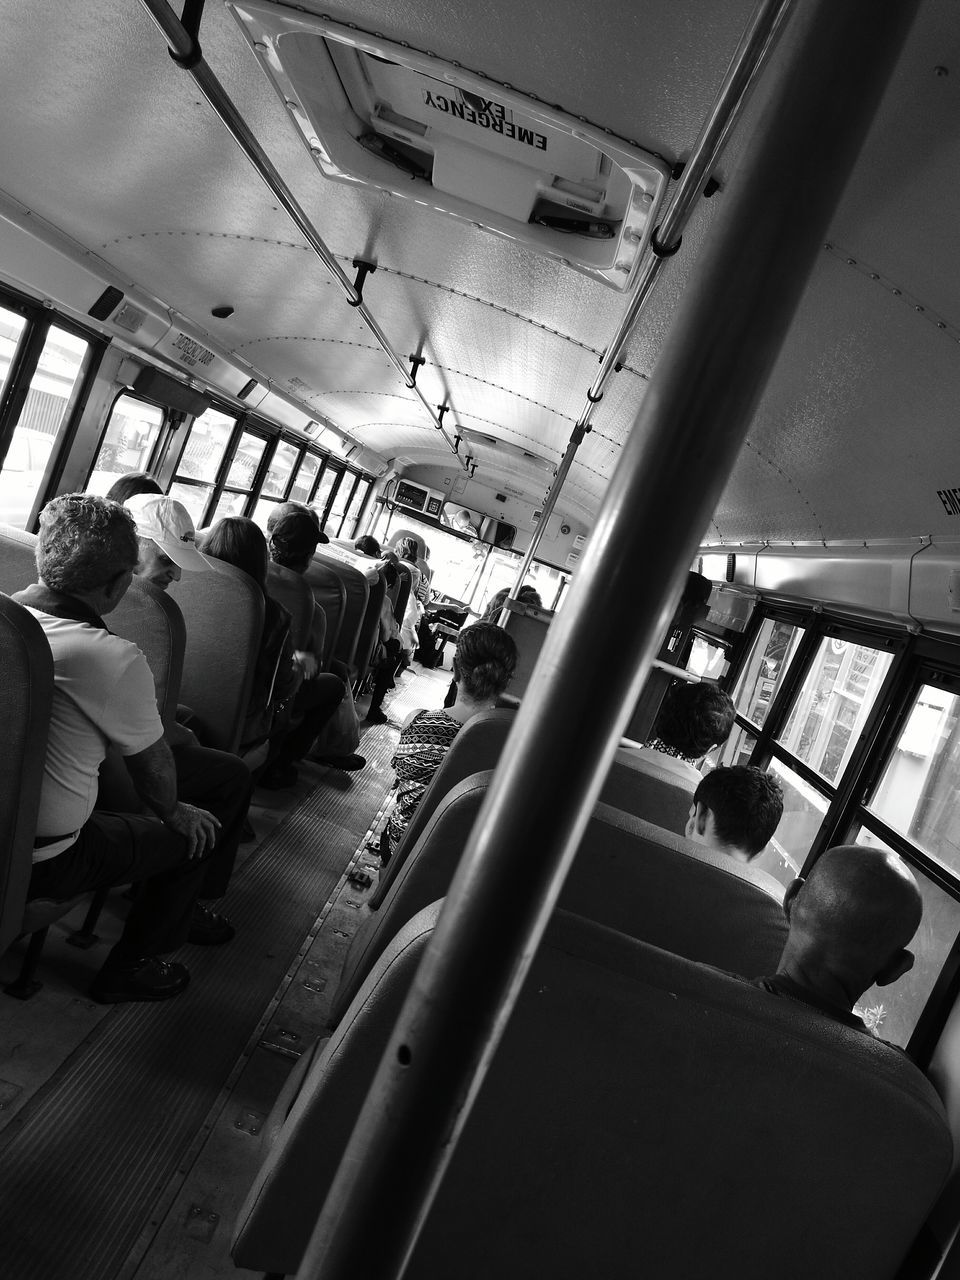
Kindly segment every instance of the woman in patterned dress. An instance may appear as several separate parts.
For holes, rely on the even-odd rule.
[[[396,801],[387,825],[389,849],[395,848],[428,785],[463,724],[474,715],[495,705],[497,697],[504,692],[516,666],[517,652],[513,637],[498,627],[485,622],[460,630],[453,666],[458,695],[452,706],[445,709],[419,711],[405,726],[391,762],[397,776]]]

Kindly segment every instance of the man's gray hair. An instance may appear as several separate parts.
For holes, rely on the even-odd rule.
[[[40,526],[35,552],[38,575],[48,587],[68,594],[87,593],[104,587],[120,574],[135,567],[139,558],[139,546],[135,523],[130,513],[120,504],[95,495],[76,493],[59,496],[46,505],[40,515]]]

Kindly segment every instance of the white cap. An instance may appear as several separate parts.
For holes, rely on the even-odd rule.
[[[124,505],[131,513],[136,523],[139,536],[153,541],[164,554],[183,570],[208,570],[211,566],[196,548],[196,535],[192,518],[183,504],[165,495],[147,494],[138,494],[127,499]]]

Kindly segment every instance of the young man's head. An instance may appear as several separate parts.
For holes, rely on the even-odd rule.
[[[41,513],[35,556],[39,578],[49,588],[89,602],[99,614],[107,613],[116,606],[129,586],[138,557],[136,527],[130,515],[121,505],[98,496],[80,493],[60,496],[48,503]]]
[[[922,919],[922,899],[915,879],[904,861],[890,851],[861,845],[831,848],[817,860],[806,880],[795,880],[787,889],[783,905],[791,927],[779,969],[831,999],[840,999],[851,1006],[871,985],[888,985],[913,968],[914,956],[907,948]]]
[[[750,765],[716,768],[703,778],[694,795],[685,832],[687,837],[746,863],[761,853],[775,832],[783,812],[783,795],[781,787],[774,776]]]
[[[654,726],[654,746],[657,739],[686,759],[699,760],[713,747],[726,741],[733,726],[735,717],[734,707],[730,697],[711,682],[690,683],[678,681],[667,692]]]
[[[161,590],[166,590],[171,582],[179,581],[183,570],[189,571],[208,570],[210,566],[196,548],[196,534],[192,518],[182,503],[163,495],[143,493],[131,496],[125,504],[136,522],[140,551],[136,574]]]
[[[312,513],[301,509],[300,505],[282,504],[292,509],[284,511],[278,508],[279,514],[273,512],[268,522],[268,546],[271,559],[280,566],[298,573],[304,573],[309,565],[319,543],[329,541],[322,533]]]

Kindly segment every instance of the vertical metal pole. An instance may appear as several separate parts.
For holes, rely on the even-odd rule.
[[[397,1280],[407,1260],[553,907],[660,636],[679,597],[682,579],[734,464],[843,188],[919,1],[813,0],[803,8],[777,85],[737,174],[697,278],[688,286],[567,603],[552,628],[434,933],[399,1018],[297,1276],[301,1280]]]

